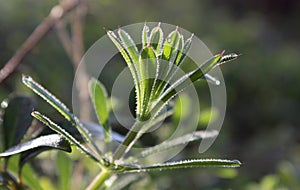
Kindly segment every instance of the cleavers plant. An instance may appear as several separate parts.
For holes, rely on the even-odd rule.
[[[116,33],[112,31],[107,31],[108,36],[122,55],[131,73],[134,83],[136,99],[136,120],[123,140],[117,148],[111,152],[102,152],[95,142],[88,127],[83,123],[59,100],[52,94],[30,77],[24,75],[22,79],[24,84],[46,101],[71,123],[76,128],[79,133],[80,139],[71,132],[57,124],[41,113],[37,111],[32,111],[31,115],[57,133],[51,136],[42,136],[19,145],[20,139],[15,143],[11,143],[7,146],[8,150],[0,154],[0,156],[8,160],[10,156],[21,153],[22,157],[24,158],[20,167],[28,160],[40,152],[54,148],[70,152],[70,145],[73,145],[94,162],[98,163],[99,167],[99,173],[86,189],[110,188],[111,183],[105,183],[110,177],[118,174],[130,172],[146,172],[155,170],[210,166],[229,167],[239,167],[241,163],[237,160],[213,159],[201,159],[183,160],[175,162],[158,163],[153,165],[138,165],[134,157],[128,158],[128,153],[145,132],[158,123],[162,121],[172,114],[172,107],[167,111],[162,111],[171,101],[176,96],[188,86],[198,80],[206,79],[211,80],[217,80],[207,74],[211,70],[224,63],[235,59],[239,56],[235,53],[224,55],[224,51],[212,57],[195,69],[178,78],[176,74],[184,61],[191,46],[193,35],[185,41],[183,36],[177,28],[165,37],[160,25],[156,26],[150,31],[146,23],[145,24],[141,34],[142,40],[141,49],[139,50],[129,34],[122,29],[118,29]],[[112,140],[112,131],[109,125],[109,109],[107,105],[107,94],[103,85],[96,79],[91,79],[89,85],[90,96],[100,125],[103,129],[105,139],[104,143],[110,143]],[[196,131],[151,147],[138,156],[145,157],[159,151],[165,151],[173,147],[204,138],[210,138],[217,135],[217,131],[206,132],[200,131]]]

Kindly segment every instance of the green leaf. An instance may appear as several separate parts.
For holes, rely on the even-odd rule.
[[[43,190],[43,188],[41,186],[38,176],[36,175],[34,170],[32,169],[30,165],[25,165],[22,170],[22,177],[24,181],[24,182],[30,189],[39,190]]]
[[[61,136],[57,134],[52,134],[50,135],[42,136],[34,139],[15,146],[14,146],[2,153],[0,153],[0,157],[6,157],[21,153],[26,151],[31,152],[33,152],[42,147],[47,147],[51,148],[58,149],[68,152],[71,152],[71,148],[69,143]]]
[[[146,46],[147,48],[148,42],[149,39],[148,38],[149,28],[146,23],[147,22],[145,22],[142,32],[142,48],[144,49]]]
[[[23,83],[52,106],[54,108],[69,121],[73,124],[72,125],[76,127],[76,128],[87,142],[90,142],[95,150],[97,151],[98,155],[102,154],[98,147],[97,146],[94,141],[92,141],[91,137],[88,131],[83,125],[77,117],[73,115],[69,109],[58,99],[46,89],[36,82],[29,76],[27,76],[23,75],[22,79]]]
[[[110,142],[111,130],[109,126],[109,111],[107,105],[107,93],[105,88],[98,80],[93,78],[89,82],[89,93],[92,100],[95,111],[100,124],[101,125],[103,126],[105,135],[105,139]]]
[[[160,170],[173,169],[187,168],[206,167],[238,167],[242,164],[237,160],[233,160],[215,159],[194,159],[192,160],[186,160],[174,162],[170,162],[148,166],[129,166],[124,168],[126,173],[127,172],[147,172],[157,170],[162,171]]]
[[[176,60],[179,55],[180,57],[180,51],[182,51],[183,45],[184,42],[183,37],[178,31],[178,26],[174,31],[169,34],[165,41],[163,45],[162,58],[161,62],[161,66],[158,79],[160,79],[165,82],[159,82],[156,87],[156,92],[155,97],[158,97],[160,92],[162,92],[166,85],[168,84],[170,76],[172,75],[172,72],[171,72],[174,68],[176,64]]]
[[[95,161],[101,163],[101,160],[100,160],[95,156],[79,142],[71,135],[62,128],[53,122],[48,118],[40,113],[36,111],[35,111],[33,112],[32,113],[33,118],[34,117],[59,134],[69,141],[69,142],[77,147],[81,152],[85,154],[90,158]]]
[[[155,86],[155,84],[157,76],[157,72],[159,68],[159,65],[156,58],[156,55],[152,47],[147,47],[142,50],[142,51],[139,58],[139,64],[141,69],[140,72],[141,79],[140,84],[141,94],[142,96],[137,99],[142,98],[142,103],[141,110],[138,110],[138,115],[140,120],[145,120],[149,118],[147,114],[149,113],[149,109],[151,97],[153,93],[154,88],[151,88]]]
[[[156,53],[156,54],[158,57],[161,53],[163,42],[163,32],[160,26],[160,22],[158,25],[158,26],[153,28],[150,34],[150,44],[154,49]]]
[[[128,33],[121,29],[119,29],[118,32],[120,38],[122,42],[123,46],[133,61],[134,64],[138,62],[139,56],[139,54],[136,46],[134,42]]]
[[[163,107],[166,103],[168,103],[171,99],[188,86],[197,80],[203,77],[208,72],[216,66],[221,59],[223,54],[219,54],[214,56],[205,62],[196,69],[185,75],[180,78],[167,88],[158,99],[158,100],[156,104],[153,108],[153,112],[157,114]]]
[[[190,142],[196,141],[201,139],[212,138],[218,135],[218,131],[212,130],[214,131],[198,131],[194,132],[178,137],[171,140],[164,141],[164,142],[160,144],[153,147],[147,149],[141,152],[139,156],[138,154],[137,157],[146,157],[153,154],[160,152],[166,151],[170,149],[175,148],[181,145],[184,145]]]
[[[222,56],[221,60],[220,60],[218,65],[220,65],[233,60],[237,59],[241,54],[232,53],[227,55]],[[221,54],[225,52],[223,50],[223,52]]]
[[[169,61],[173,58],[174,61],[177,54],[178,47],[181,40],[182,35],[178,32],[178,28],[175,29],[177,30],[175,30],[168,35],[165,41],[163,46],[162,59],[168,61]]]
[[[30,97],[21,95],[12,95],[6,102],[6,100],[1,103],[2,108],[4,109],[3,122],[3,132],[4,148],[7,149],[14,145],[18,144],[22,139],[32,122],[31,111],[36,108],[36,103],[34,99]]]
[[[179,50],[175,61],[175,65],[170,72],[169,72],[167,77],[166,78],[167,81],[165,82],[167,83],[175,76],[180,67],[184,61],[186,57],[188,52],[190,49],[192,43],[193,33],[192,36],[185,41],[183,46],[180,52],[180,50]],[[162,85],[163,89],[159,90],[162,91],[165,89],[166,85]],[[184,40],[182,35],[182,41],[183,41]]]
[[[107,34],[112,41],[115,45],[123,57],[128,66],[129,69],[133,78],[137,97],[140,97],[141,95],[141,90],[139,84],[140,81],[139,70],[138,64],[135,65],[134,62],[126,49],[123,44],[120,40],[114,33],[113,31],[107,31]],[[142,99],[138,99],[137,106],[137,111],[142,109],[140,107],[142,104]]]
[[[182,46],[182,51],[179,51],[175,62],[176,65],[179,66],[182,64],[185,59],[187,54],[190,49],[192,43],[193,33],[192,36],[185,41],[183,47]],[[183,41],[183,38],[182,39]]]
[[[73,181],[69,180],[72,178],[72,170],[73,164],[71,159],[65,154],[61,152],[58,152],[56,159],[57,169],[58,171],[59,187],[60,190],[67,190],[71,189],[71,182]]]

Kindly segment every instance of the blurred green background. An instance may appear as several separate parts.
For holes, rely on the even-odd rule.
[[[220,135],[207,153],[201,154],[193,153],[192,157],[237,158],[243,163],[242,167],[236,170],[204,169],[190,169],[174,171],[168,171],[151,174],[152,178],[157,179],[152,186],[159,189],[182,189],[186,188],[205,189],[297,189],[300,179],[300,138],[299,133],[300,117],[300,58],[299,54],[300,46],[300,1],[294,0],[279,0],[275,1],[267,0],[258,1],[218,0],[187,0],[183,1],[175,0],[154,0],[150,1],[132,0],[119,1],[115,0],[88,0],[88,10],[84,27],[84,44],[86,50],[98,39],[106,33],[102,28],[115,29],[119,26],[146,21],[163,22],[179,26],[196,34],[209,48],[214,55],[224,49],[228,52],[235,52],[242,53],[241,57],[235,62],[222,67],[227,89],[227,110],[225,120]],[[51,30],[23,61],[16,71],[0,85],[0,100],[5,99],[9,94],[17,92],[21,93],[28,92],[21,83],[21,73],[29,74],[53,92],[70,107],[74,72],[70,61],[60,43],[55,32]],[[1,0],[0,5],[0,67],[4,65],[40,22],[46,17],[53,6],[58,2],[54,0],[15,0],[5,1]],[[56,116],[54,112],[41,101],[38,106],[44,113]],[[182,153],[182,157],[191,157],[188,151]],[[196,151],[199,144],[195,143],[187,148],[195,147]]]

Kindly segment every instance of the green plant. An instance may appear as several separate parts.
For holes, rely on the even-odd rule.
[[[0,154],[0,157],[5,157],[6,161],[14,154],[21,153],[21,158],[26,156],[26,160],[20,161],[20,167],[21,169],[25,161],[43,151],[54,148],[70,152],[71,150],[70,146],[73,145],[90,159],[98,164],[100,172],[88,187],[87,189],[109,188],[109,185],[105,183],[109,178],[118,174],[133,172],[145,172],[156,170],[209,166],[230,167],[239,167],[241,163],[237,160],[211,159],[203,159],[183,160],[175,162],[160,163],[152,165],[138,165],[136,161],[141,157],[153,154],[159,151],[166,151],[172,148],[186,143],[204,138],[208,138],[216,135],[216,132],[206,133],[199,131],[187,134],[175,139],[164,142],[145,151],[138,155],[127,157],[128,153],[146,131],[165,119],[172,114],[172,107],[166,112],[162,112],[162,109],[169,104],[171,100],[192,83],[198,80],[206,77],[213,78],[206,73],[220,65],[237,58],[237,54],[224,55],[224,51],[216,55],[209,59],[196,69],[175,80],[171,85],[170,82],[176,75],[175,74],[183,62],[190,48],[193,36],[184,41],[183,35],[179,32],[177,28],[164,39],[162,30],[160,26],[154,27],[149,34],[149,27],[145,24],[142,34],[142,49],[139,51],[134,42],[128,33],[121,29],[118,30],[118,36],[112,31],[107,31],[108,36],[118,49],[126,62],[132,75],[134,82],[136,97],[136,121],[127,134],[123,141],[114,151],[102,152],[95,142],[90,133],[89,128],[85,125],[61,102],[53,95],[29,76],[23,76],[23,83],[46,101],[71,123],[76,128],[79,133],[79,137],[69,129],[65,129],[37,111],[30,111],[32,116],[50,128],[58,134],[54,135],[42,136],[25,143],[18,145],[20,138],[12,143],[8,143],[5,148],[13,147]],[[111,136],[112,132],[109,123],[109,109],[107,105],[107,94],[103,85],[97,79],[91,79],[89,84],[90,96],[92,101],[100,124],[103,128],[105,139],[105,143],[109,144],[112,140]],[[15,180],[6,180],[11,182],[10,187],[21,185]],[[15,129],[23,128],[18,124]],[[9,138],[14,139],[14,134],[11,134]],[[21,134],[22,138],[27,129]],[[154,75],[149,74],[154,70]],[[6,176],[9,172],[3,172]],[[31,120],[28,122],[30,126]],[[166,62],[169,64],[162,64]]]

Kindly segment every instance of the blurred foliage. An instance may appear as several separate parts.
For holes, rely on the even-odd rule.
[[[237,173],[233,179],[221,178],[226,172],[215,175],[214,169],[203,170],[171,171],[172,175],[164,175],[167,171],[152,174],[149,178],[159,178],[158,184],[149,184],[149,188],[167,189],[171,187],[182,188],[213,188],[217,189],[232,188],[262,189],[266,188],[283,189],[287,188],[293,189],[298,184],[300,169],[299,138],[300,112],[300,66],[299,62],[300,32],[299,20],[300,16],[300,2],[295,0],[286,0],[273,1],[269,0],[257,1],[220,0],[204,1],[191,0],[181,1],[177,0],[153,1],[128,0],[124,1],[108,0],[89,0],[89,13],[85,20],[84,36],[86,49],[104,34],[102,27],[111,28],[144,21],[159,21],[177,25],[192,32],[203,40],[214,54],[224,49],[228,51],[239,51],[243,54],[238,62],[222,68],[223,74],[226,82],[228,103],[226,117],[221,133],[210,150],[200,156],[203,157],[225,155],[229,157],[236,157],[244,163]],[[26,58],[16,72],[1,85],[0,92],[0,100],[6,99],[11,92],[30,93],[21,84],[20,73],[29,74],[44,84],[71,108],[71,91],[74,73],[71,64],[54,32],[50,32]],[[9,1],[0,1],[0,9],[1,13],[0,22],[0,66],[2,67],[20,45],[49,12],[50,8],[58,2],[53,0],[44,1],[30,0],[23,1],[11,0]],[[41,110],[54,118],[59,117],[41,100],[38,104]],[[188,145],[188,150],[182,153],[188,156],[198,155],[197,151],[198,143]]]

